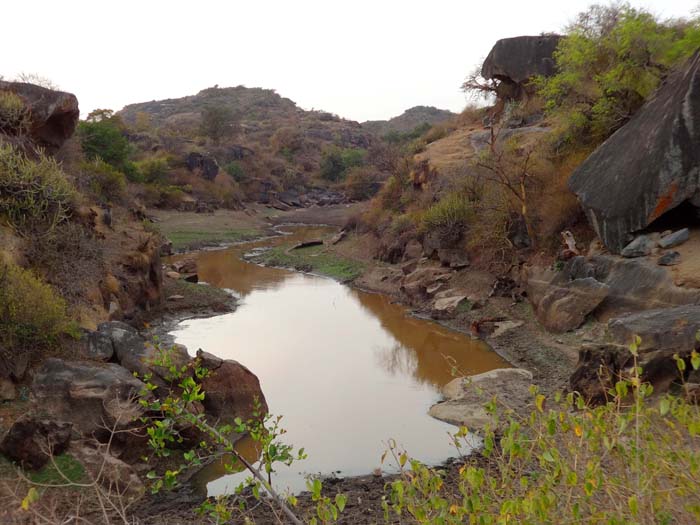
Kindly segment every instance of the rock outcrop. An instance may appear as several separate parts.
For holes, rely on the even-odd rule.
[[[27,132],[33,143],[51,153],[55,153],[74,132],[79,118],[78,100],[73,94],[49,89],[32,84],[17,82],[6,82],[0,80],[0,92],[7,91],[14,93],[21,98],[25,106],[29,122]],[[12,130],[3,130],[7,132]]]
[[[0,452],[9,458],[27,468],[38,469],[45,465],[49,460],[51,455],[59,455],[67,449],[71,439],[72,427],[70,423],[56,421],[49,419],[42,419],[26,414],[15,421],[0,443]]]
[[[683,68],[673,73],[628,123],[616,132],[579,166],[569,180],[569,187],[578,196],[591,225],[607,248],[614,253],[619,253],[631,239],[633,233],[644,228],[658,218],[686,201],[700,207],[700,54],[696,53]]]
[[[481,71],[482,78],[499,80],[498,94],[499,98],[519,99],[525,92],[526,88],[525,84],[533,77],[538,75],[549,76],[555,72],[555,62],[552,56],[562,36],[558,35],[541,35],[539,36],[522,36],[498,40],[489,53],[482,66]]]
[[[53,416],[73,423],[74,427],[85,435],[101,435],[107,433],[105,426],[110,427],[115,425],[119,428],[124,428],[141,416],[142,410],[138,402],[138,398],[145,385],[124,368],[114,363],[99,364],[92,362],[71,362],[56,358],[48,358],[35,373],[32,388],[33,394],[39,406]]]
[[[219,173],[219,166],[215,158],[195,152],[190,152],[186,158],[186,163],[188,170],[197,174],[206,180],[213,181]]]

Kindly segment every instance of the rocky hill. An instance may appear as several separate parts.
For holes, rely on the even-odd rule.
[[[378,136],[383,136],[391,132],[406,133],[410,132],[423,125],[433,125],[438,124],[456,116],[456,114],[450,111],[436,108],[431,106],[415,106],[405,111],[400,115],[387,120],[366,121],[362,123],[362,127],[367,130]]]
[[[292,101],[268,89],[240,87],[208,88],[193,96],[127,105],[117,114],[129,128],[129,139],[136,147],[138,158],[168,155],[171,172],[182,172],[170,181],[177,186],[196,186],[197,181],[188,180],[184,167],[190,174],[196,172],[215,184],[208,196],[198,195],[198,200],[217,201],[217,193],[234,192],[240,201],[278,202],[277,196],[288,191],[287,200],[295,202],[301,194],[318,195],[318,187],[328,188],[330,181],[321,173],[325,155],[334,150],[339,155],[351,151],[359,158],[364,156],[375,139],[372,133],[357,123],[326,112],[302,110]],[[221,124],[215,137],[204,125],[207,120],[219,119]]]

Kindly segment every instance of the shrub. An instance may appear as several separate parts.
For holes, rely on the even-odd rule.
[[[0,132],[7,134],[15,135],[24,133],[28,128],[30,115],[21,98],[15,93],[8,91],[0,91]]]
[[[348,169],[363,165],[365,161],[366,151],[361,149],[332,147],[323,152],[321,160],[320,171],[320,176],[324,179],[333,182],[341,181],[345,178]]]
[[[31,272],[12,263],[0,261],[0,347],[11,350],[30,350],[36,347],[44,347],[53,343],[70,327],[66,312],[66,304],[54,291],[52,287],[41,281]]]
[[[474,219],[473,207],[471,202],[465,197],[455,192],[444,197],[426,210],[422,218],[421,225],[424,232],[428,234],[433,233],[437,234],[441,240],[447,244],[453,244],[460,240],[470,222]]]
[[[381,175],[374,169],[370,167],[354,167],[349,170],[345,179],[345,190],[349,198],[356,200],[364,200],[370,198],[375,195],[381,186],[380,181]]]
[[[59,226],[47,236],[40,239],[35,239],[28,245],[26,256],[34,268],[38,270],[50,284],[54,285],[70,303],[74,304],[85,298],[87,290],[104,276],[103,263],[104,259],[102,246],[93,232],[80,225],[73,222],[68,222]]]
[[[695,51],[700,33],[697,20],[690,23],[662,22],[648,12],[622,3],[609,6],[595,5],[585,12],[567,30],[567,37],[561,41],[555,54],[558,73],[548,78],[537,78],[536,84],[548,111],[562,122],[562,135],[566,143],[578,144],[582,142],[599,143],[624,124],[657,87],[668,71]]]
[[[55,226],[68,218],[74,203],[75,191],[57,164],[55,160],[40,153],[36,161],[28,159],[25,155],[17,151],[9,145],[0,144],[0,213],[17,232],[27,235],[42,235],[52,230]]]
[[[237,123],[237,119],[232,110],[225,106],[211,105],[204,108],[201,116],[200,133],[205,136],[210,138],[217,145],[222,138],[232,135],[236,131]]]
[[[87,175],[91,191],[103,202],[120,202],[124,199],[126,188],[126,178],[124,174],[112,166],[99,159],[91,161],[82,163],[81,169],[85,175]]]
[[[150,157],[136,163],[136,168],[143,181],[147,183],[164,183],[170,167],[167,159],[160,157]]]
[[[494,400],[484,399],[484,407],[492,420],[483,433],[483,448],[480,456],[468,458],[456,475],[455,483],[446,483],[441,472],[409,459],[405,453],[393,449],[402,477],[390,484],[391,494],[385,506],[385,514],[409,515],[421,524],[517,524],[676,524],[697,523],[700,518],[700,499],[696,491],[700,481],[700,411],[697,405],[688,403],[684,398],[669,394],[652,399],[652,386],[640,382],[640,370],[635,366],[629,378],[618,381],[609,394],[610,402],[592,409],[578,394],[555,395],[547,399],[532,386],[533,401],[531,411],[523,416],[514,413]],[[455,436],[457,446],[473,446],[473,438],[463,426]],[[700,357],[695,351],[690,359],[696,371],[700,366]],[[685,369],[685,362],[678,360],[679,368]]]
[[[78,133],[83,151],[88,159],[95,159],[100,158],[105,162],[119,169],[123,168],[127,161],[131,151],[131,148],[118,123],[111,118],[103,118],[102,120],[96,121],[84,121],[79,123],[78,128]]]
[[[236,161],[232,161],[226,165],[224,169],[235,181],[241,183],[245,181],[247,177],[243,168],[239,162]]]

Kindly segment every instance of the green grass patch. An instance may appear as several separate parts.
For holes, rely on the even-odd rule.
[[[242,229],[240,230],[208,231],[184,230],[177,230],[166,234],[167,238],[173,243],[173,248],[177,250],[201,246],[206,244],[229,243],[244,241],[256,239],[262,235],[261,231],[253,229]]]
[[[69,454],[62,454],[54,458],[55,466],[50,462],[38,471],[27,473],[27,477],[33,482],[43,484],[62,484],[67,481],[61,475],[61,473],[72,482],[80,482],[85,481],[85,470],[82,464]]]
[[[336,254],[327,252],[325,246],[315,246],[287,252],[289,246],[278,246],[256,257],[254,262],[263,263],[270,266],[290,268],[302,271],[315,273],[327,276],[344,282],[353,280],[361,275],[365,268],[363,263],[341,257]]]

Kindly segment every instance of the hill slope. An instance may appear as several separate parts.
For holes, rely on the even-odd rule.
[[[420,126],[427,124],[431,126],[445,121],[457,115],[451,111],[439,109],[431,106],[415,106],[405,111],[400,115],[387,120],[383,120],[367,121],[362,123],[362,127],[371,132],[379,136],[383,136],[391,132],[406,133],[411,131]]]

